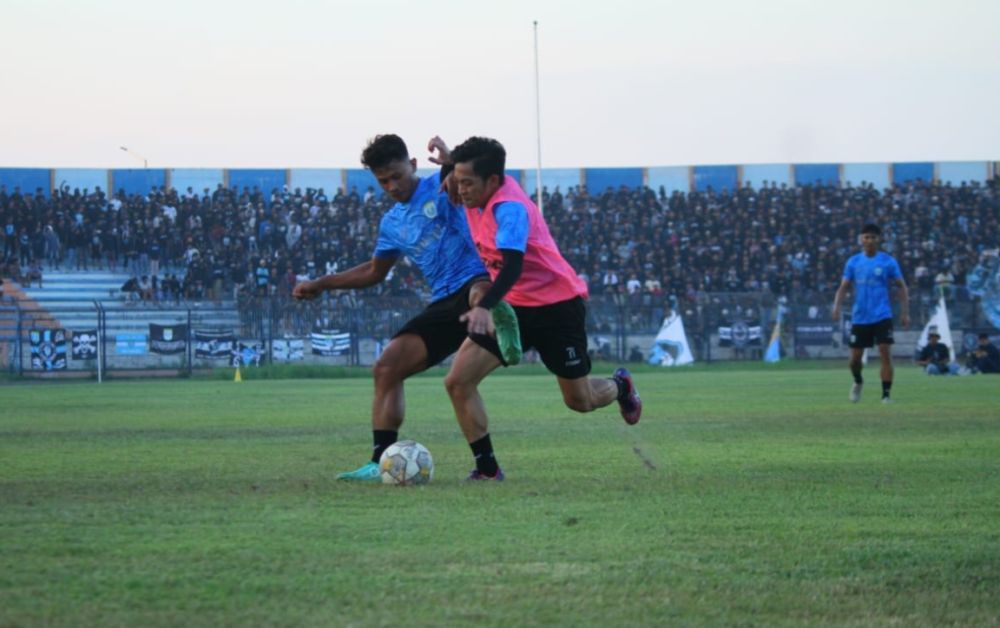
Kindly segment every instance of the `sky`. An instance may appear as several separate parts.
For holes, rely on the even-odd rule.
[[[400,133],[421,165],[426,167],[426,140],[438,133],[453,146],[472,134],[496,137],[507,147],[509,167],[534,168],[538,162],[538,126],[541,130],[541,166],[548,168],[772,163],[1000,160],[1000,3],[996,0],[697,0],[506,0],[500,3],[446,0],[243,0],[235,2],[216,0],[0,0],[0,167],[207,167],[355,168],[365,141],[379,133]],[[534,20],[537,24],[540,116],[536,118]]]

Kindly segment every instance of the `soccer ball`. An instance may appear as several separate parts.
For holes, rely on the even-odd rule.
[[[423,445],[411,440],[403,440],[390,445],[381,455],[379,465],[382,482],[386,484],[399,485],[409,485],[426,484],[432,479],[433,471],[433,461],[430,453]]]

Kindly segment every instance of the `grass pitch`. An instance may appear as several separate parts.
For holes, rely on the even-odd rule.
[[[582,416],[563,408],[553,377],[512,374],[488,379],[484,388],[498,458],[509,477],[505,484],[462,484],[473,462],[446,401],[440,373],[408,382],[408,419],[401,436],[423,442],[435,456],[435,480],[424,488],[337,483],[332,476],[367,459],[371,384],[365,380],[170,381],[0,386],[0,625],[458,625],[996,625],[1000,609],[1000,377],[928,378],[911,368],[898,369],[894,406],[880,405],[874,368],[862,403],[848,404],[849,376],[845,369],[650,371],[636,376],[646,406],[641,424],[627,428],[613,407]]]

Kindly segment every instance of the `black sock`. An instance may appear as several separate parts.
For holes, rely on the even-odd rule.
[[[851,365],[851,372],[854,378],[855,384],[863,384],[862,371],[862,365],[856,365],[858,366]]]
[[[475,460],[477,470],[484,475],[492,477],[496,475],[499,469],[498,465],[495,458],[489,433],[480,439],[470,444]]]
[[[886,381],[882,380],[882,398],[886,398],[890,397],[890,390],[892,385],[892,381]]]
[[[398,437],[398,432],[394,430],[373,430],[373,448],[372,461],[378,463],[383,452],[391,445],[397,441]]]
[[[617,388],[617,395],[616,400],[620,401],[625,397],[628,391],[625,381],[617,378],[610,378],[616,384]]]

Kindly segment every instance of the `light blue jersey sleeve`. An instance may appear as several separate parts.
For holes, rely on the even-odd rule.
[[[891,258],[891,263],[889,266],[888,280],[892,282],[902,278],[902,272],[897,260],[895,258]]]
[[[396,221],[387,213],[381,220],[375,248],[373,255],[379,258],[396,258],[400,256],[399,241],[397,235]]]
[[[855,257],[853,256],[846,262],[842,278],[853,282],[855,281],[855,271],[853,261],[854,263]]]
[[[495,205],[493,209],[497,225],[496,242],[497,249],[506,249],[515,250],[524,253],[527,246],[529,227],[527,208],[521,203],[514,201],[507,201]]]

